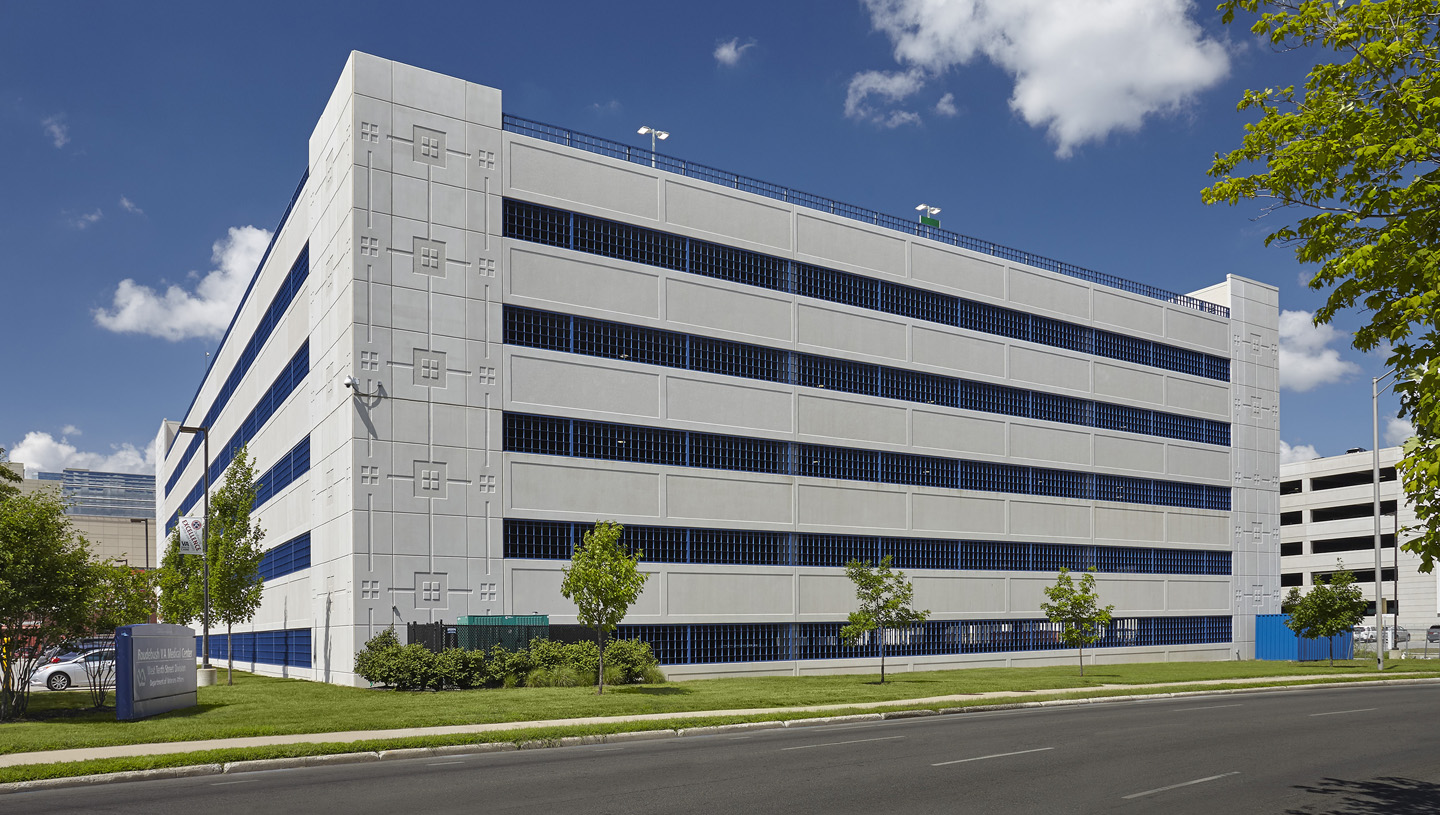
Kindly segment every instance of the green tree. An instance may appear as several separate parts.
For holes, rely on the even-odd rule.
[[[563,568],[562,595],[577,605],[579,623],[595,628],[597,645],[601,652],[597,676],[597,694],[603,694],[605,670],[603,656],[606,637],[622,620],[641,592],[649,575],[640,571],[638,565],[644,552],[637,549],[633,555],[628,555],[622,542],[623,526],[611,521],[597,521],[593,529],[585,532],[581,546],[574,552],[570,566]]]
[[[235,454],[220,487],[212,497],[210,506],[213,531],[207,530],[210,565],[210,594],[212,613],[215,619],[226,626],[227,648],[227,684],[233,684],[233,650],[231,640],[234,625],[250,621],[258,609],[263,593],[263,581],[259,574],[259,566],[264,553],[261,547],[265,532],[250,518],[259,485],[255,480],[254,465],[243,445]]]
[[[913,587],[902,571],[891,571],[891,556],[885,555],[875,568],[867,561],[851,560],[846,567],[846,573],[855,587],[860,608],[849,614],[848,623],[840,632],[845,644],[854,645],[867,638],[870,632],[878,632],[881,684],[885,683],[885,652],[888,631],[902,629],[924,621],[929,618],[929,610],[913,610]]]
[[[1387,366],[1408,373],[1395,389],[1416,431],[1397,467],[1422,532],[1403,547],[1422,557],[1421,571],[1431,572],[1440,549],[1440,365],[1434,364],[1440,353],[1440,81],[1440,0],[1367,0],[1347,3],[1328,0],[1226,0],[1219,7],[1227,24],[1242,12],[1252,19],[1251,31],[1278,49],[1314,51],[1315,62],[1299,90],[1292,84],[1244,92],[1238,110],[1259,115],[1247,126],[1240,148],[1215,156],[1209,174],[1217,180],[1201,194],[1206,204],[1264,201],[1263,215],[1284,220],[1264,240],[1291,247],[1300,262],[1319,266],[1309,287],[1329,294],[1314,318],[1319,325],[1350,309],[1361,308],[1370,321],[1354,332],[1353,347],[1366,352],[1388,346]]]
[[[82,635],[113,635],[117,627],[147,622],[156,609],[156,600],[152,575],[144,571],[107,561],[90,563],[89,582],[92,588],[88,612],[80,630],[73,633]],[[104,707],[108,695],[115,685],[114,662],[85,662],[90,697],[96,708]]]
[[[1094,568],[1081,575],[1078,586],[1073,581],[1068,569],[1062,567],[1053,586],[1046,587],[1044,591],[1049,601],[1040,605],[1050,622],[1061,625],[1060,638],[1065,645],[1079,648],[1080,675],[1083,676],[1083,647],[1099,640],[1112,618],[1113,605],[1101,606],[1095,588]]]
[[[88,545],[71,527],[58,492],[48,490],[0,497],[0,721],[23,717],[29,702],[28,678],[37,666],[41,646],[64,638],[88,623],[93,591]]]
[[[210,520],[206,529],[206,544],[209,569],[211,623],[225,623],[228,660],[227,681],[233,683],[233,650],[230,646],[234,625],[250,620],[258,608],[264,584],[257,571],[264,551],[259,547],[265,534],[250,518],[259,484],[255,483],[253,462],[244,446],[236,453],[210,503]],[[157,579],[160,590],[160,615],[168,623],[185,625],[197,620],[204,626],[203,564],[199,556],[180,554],[178,531],[171,531]]]
[[[1344,568],[1343,562],[1337,562],[1338,571],[1330,576],[1329,580],[1312,586],[1309,592],[1302,594],[1297,587],[1292,587],[1281,606],[1290,610],[1285,625],[1302,638],[1331,638],[1351,628],[1363,619],[1367,606],[1360,587],[1355,585],[1353,574]],[[1329,643],[1329,664],[1333,667],[1334,643],[1332,638]]]
[[[0,500],[19,494],[19,485],[24,478],[4,465],[9,462],[8,453],[4,447],[0,447]]]

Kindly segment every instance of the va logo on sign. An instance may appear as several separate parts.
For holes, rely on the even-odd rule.
[[[183,555],[201,555],[204,550],[204,518],[188,516],[180,518],[178,526],[179,534],[179,552]]]

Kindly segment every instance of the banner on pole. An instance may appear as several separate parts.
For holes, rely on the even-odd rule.
[[[178,527],[179,533],[179,552],[183,555],[201,555],[204,550],[204,519],[200,517],[188,516],[179,519]]]

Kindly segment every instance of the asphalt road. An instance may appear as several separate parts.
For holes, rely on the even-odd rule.
[[[215,815],[266,813],[583,813],[587,815],[657,813],[991,813],[1125,812],[1206,813],[1440,813],[1440,684],[1295,691],[1115,703],[766,730],[607,745],[428,758],[26,792],[4,797],[4,810],[27,815],[44,812]]]

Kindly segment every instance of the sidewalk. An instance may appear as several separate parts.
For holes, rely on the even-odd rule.
[[[1185,686],[1241,685],[1277,680],[1289,683],[1316,679],[1373,678],[1374,673],[1356,673],[1256,678],[1247,678],[1137,685],[1102,685],[1040,691],[1004,691],[861,703],[846,703],[812,706],[727,710],[712,710],[481,724],[231,738],[192,741],[120,745],[0,755],[0,767],[80,761],[94,759],[183,753],[207,750],[307,743],[337,743],[442,735],[458,735],[522,729],[589,725],[616,722],[658,721],[718,717],[739,717],[788,713],[810,713],[844,709],[855,710],[906,707],[928,708],[947,703],[990,701],[1001,703],[1020,701],[1038,695],[1124,689],[1133,691],[1135,696],[1164,694],[1166,688]],[[1440,682],[1433,678],[1381,680],[1387,682]]]

